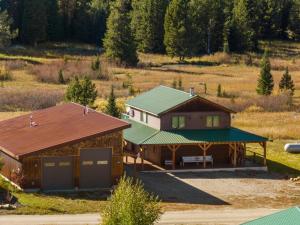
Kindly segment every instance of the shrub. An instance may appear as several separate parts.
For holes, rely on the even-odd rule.
[[[0,81],[9,81],[13,80],[13,77],[10,71],[5,68],[7,67],[3,67],[1,68],[0,69]]]
[[[95,84],[86,76],[81,80],[80,81],[78,77],[75,77],[69,85],[65,94],[66,101],[70,101],[78,103],[85,106],[87,105],[92,106],[94,103],[97,97],[97,92]]]
[[[37,89],[24,90],[7,88],[2,88],[0,91],[0,111],[29,111],[41,109],[49,107],[54,106],[63,100],[63,92],[59,90],[55,90]]]
[[[161,209],[159,203],[158,198],[150,194],[145,191],[141,182],[139,181],[135,181],[131,178],[123,176],[120,181],[118,185],[111,198],[111,200],[105,209],[103,213],[103,225],[151,225],[155,223],[159,218],[161,214]]]

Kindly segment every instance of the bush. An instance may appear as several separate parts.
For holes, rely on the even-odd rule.
[[[3,67],[1,68],[0,69],[0,81],[9,81],[13,80],[13,77],[10,71],[5,68],[7,67]]]
[[[145,191],[141,182],[137,181],[135,182],[132,178],[122,177],[118,185],[111,198],[111,200],[105,209],[103,213],[103,225],[151,225],[155,223],[159,218],[161,214],[161,209],[159,203],[158,198],[150,194]]]
[[[41,109],[49,107],[54,106],[63,100],[63,92],[59,90],[52,90],[54,89],[49,90],[41,89],[23,90],[7,88],[2,88],[0,91],[0,111],[29,111]]]

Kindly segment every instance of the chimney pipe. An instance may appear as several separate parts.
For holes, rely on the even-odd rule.
[[[191,97],[195,96],[194,87],[191,87],[190,90],[190,97]]]

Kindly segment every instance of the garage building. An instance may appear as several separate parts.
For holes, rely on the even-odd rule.
[[[74,103],[69,103],[34,112],[30,114],[0,122],[0,157],[4,165],[1,171],[1,174],[24,189],[61,190],[68,190],[76,188],[83,189],[88,189],[109,188],[112,184],[116,183],[123,173],[123,130],[130,127],[128,123],[101,113],[95,111]]]

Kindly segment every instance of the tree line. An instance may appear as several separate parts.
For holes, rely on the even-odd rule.
[[[232,52],[257,51],[259,39],[287,39],[300,40],[300,0],[171,0],[1,0],[0,5],[2,12],[7,12],[8,20],[0,19],[0,23],[10,22],[10,30],[19,32],[14,37],[14,41],[34,45],[46,41],[78,41],[97,44],[104,47],[109,57],[124,62],[129,65],[135,65],[137,61],[136,51],[148,53],[164,53],[184,59],[183,57],[200,54],[208,54],[218,51]]]

